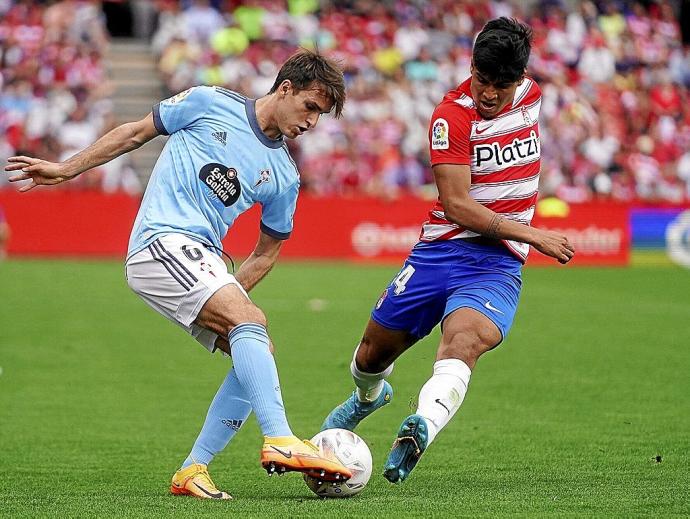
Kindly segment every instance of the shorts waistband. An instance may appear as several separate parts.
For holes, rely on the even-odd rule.
[[[474,237],[468,237],[458,238],[458,240],[467,243],[482,245],[486,245],[498,247],[502,247],[503,245],[502,241],[498,239],[481,236],[476,236]]]

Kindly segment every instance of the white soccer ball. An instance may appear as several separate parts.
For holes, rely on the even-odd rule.
[[[362,491],[370,479],[372,472],[372,456],[369,448],[363,439],[353,432],[342,429],[328,429],[317,434],[311,440],[320,450],[322,456],[335,458],[352,471],[352,476],[348,481],[339,483],[325,482],[309,476],[303,476],[307,485],[316,495],[323,497],[347,497],[355,495]]]

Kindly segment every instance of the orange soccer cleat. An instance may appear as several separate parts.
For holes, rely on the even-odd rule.
[[[347,481],[352,476],[352,472],[336,459],[322,456],[317,446],[306,440],[302,441],[292,435],[284,437],[265,437],[261,455],[261,464],[267,471],[269,475],[276,473],[280,475],[290,471],[296,471],[324,481],[337,482]]]
[[[233,499],[231,495],[225,492],[218,490],[208,474],[207,466],[202,464],[193,464],[185,468],[178,470],[173,476],[170,490],[172,494],[179,495],[188,495],[200,498],[220,500],[228,500]]]

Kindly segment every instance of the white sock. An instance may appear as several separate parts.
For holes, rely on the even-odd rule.
[[[379,373],[367,373],[360,370],[356,364],[356,358],[359,344],[355,350],[351,366],[351,371],[354,382],[356,386],[357,396],[361,402],[372,402],[380,395],[384,385],[384,379],[392,373],[394,365],[393,363],[385,370]]]
[[[433,375],[422,388],[419,397],[417,413],[425,418],[429,427],[429,444],[433,441],[440,430],[449,422],[461,405],[466,393],[470,378],[471,370],[461,359],[446,359],[435,362]]]

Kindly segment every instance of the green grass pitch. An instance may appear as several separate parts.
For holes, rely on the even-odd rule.
[[[375,474],[363,494],[348,500],[321,500],[312,496],[297,474],[268,478],[257,462],[261,439],[254,417],[210,467],[217,485],[235,495],[232,502],[207,502],[168,495],[169,478],[188,452],[204,418],[209,403],[231,362],[217,355],[211,356],[179,329],[149,309],[125,285],[122,263],[13,260],[0,264],[0,494],[0,516],[7,517],[263,517],[375,517],[540,515],[580,516],[680,516],[690,514],[690,271],[669,267],[616,269],[556,268],[525,270],[523,297],[512,333],[504,344],[478,362],[464,406],[426,454],[408,482],[392,486],[379,474],[396,430],[432,369],[438,330],[400,359],[390,380],[396,391],[394,402],[364,422],[358,432],[372,447]],[[253,293],[253,299],[267,312],[290,423],[297,434],[307,438],[316,433],[325,414],[351,392],[348,364],[371,307],[397,267],[283,262]]]

